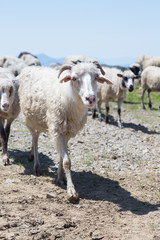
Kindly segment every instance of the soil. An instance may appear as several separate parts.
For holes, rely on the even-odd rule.
[[[110,124],[105,124],[105,121],[99,122],[97,118],[93,120],[89,111],[88,121],[83,130],[73,139],[69,142],[69,150],[72,161],[72,176],[75,187],[78,192],[80,197],[79,201],[75,204],[68,202],[66,194],[66,185],[56,185],[56,180],[58,161],[58,156],[50,140],[49,136],[45,133],[40,136],[39,143],[39,149],[42,175],[38,177],[34,175],[32,162],[30,163],[27,159],[31,143],[31,137],[29,132],[19,118],[13,123],[9,142],[9,152],[11,164],[7,166],[0,165],[1,170],[0,179],[0,239],[11,240],[37,240],[41,239],[86,240],[111,240],[160,240],[160,124],[160,114],[159,110],[138,110],[132,111],[124,107],[122,113],[122,117],[124,128],[121,129],[117,127],[117,113],[115,109],[111,109]]]

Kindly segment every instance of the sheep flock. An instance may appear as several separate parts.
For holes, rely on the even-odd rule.
[[[11,125],[21,112],[23,121],[28,128],[32,137],[31,150],[28,156],[29,161],[34,160],[34,171],[36,175],[41,175],[41,170],[38,152],[38,143],[39,135],[43,132],[48,132],[56,150],[59,155],[59,165],[57,173],[57,183],[61,183],[66,182],[67,194],[69,201],[76,201],[79,197],[72,180],[71,171],[71,160],[68,149],[68,143],[70,139],[75,137],[79,131],[83,128],[87,120],[88,109],[92,109],[92,117],[97,121],[105,121],[107,125],[109,122],[109,101],[117,100],[117,108],[118,118],[117,123],[119,128],[123,127],[121,116],[121,106],[127,94],[134,91],[134,86],[139,84],[141,91],[141,101],[142,109],[146,109],[143,100],[145,91],[147,91],[148,102],[150,110],[152,107],[150,92],[155,91],[160,91],[160,57],[156,57],[145,55],[138,57],[136,62],[127,67],[102,65],[94,59],[89,58],[81,55],[67,57],[62,65],[54,63],[47,67],[41,66],[40,62],[36,56],[27,52],[21,52],[18,57],[4,56],[0,56],[0,132],[2,151],[2,161],[4,165],[10,164],[8,150],[7,149]],[[104,118],[101,108],[102,103],[104,103],[105,111]],[[98,109],[98,119],[96,119],[96,112]]]

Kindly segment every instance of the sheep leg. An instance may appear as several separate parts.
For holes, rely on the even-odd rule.
[[[105,118],[105,122],[108,123],[109,121],[109,111],[110,107],[109,109],[109,103],[107,102],[105,102],[106,114]]]
[[[2,161],[4,165],[5,165],[9,164],[9,159],[7,149],[7,138],[6,133],[4,127],[4,121],[2,120],[0,120],[0,133],[2,148]]]
[[[152,105],[150,95],[151,90],[149,88],[147,91],[148,104],[150,109],[152,108]]]
[[[32,149],[31,151],[34,155],[34,168],[33,168],[36,175],[39,176],[41,172],[40,167],[38,152],[38,144],[39,132],[33,130],[29,128],[32,136]],[[32,155],[31,153],[30,155]]]
[[[99,121],[102,121],[103,119],[102,115],[101,108],[102,101],[100,100],[98,100],[98,104],[97,102],[98,107]]]
[[[5,130],[7,141],[8,144],[8,140],[9,138],[11,125],[14,119],[9,119],[8,121],[7,119],[7,123],[5,129]]]
[[[118,126],[119,128],[123,128],[123,125],[121,121],[121,104],[123,100],[122,99],[118,99],[117,105],[118,119]]]
[[[146,89],[144,89],[142,90],[141,99],[141,103],[142,109],[145,109],[144,100],[144,94]]]
[[[92,118],[95,119],[96,117],[96,108],[95,106],[92,110]]]
[[[57,173],[58,173],[57,179],[57,183],[64,184],[62,183],[66,184],[66,180],[64,174],[63,164],[63,160],[61,156],[60,158],[59,165]]]
[[[33,145],[32,143],[32,147],[28,157],[28,161],[32,162],[34,159],[34,154]]]
[[[74,201],[78,199],[78,194],[75,190],[74,185],[72,181],[71,172],[71,160],[70,160],[67,148],[64,137],[62,135],[57,139],[56,144],[56,148],[58,152],[60,155],[60,162],[58,172],[58,176],[57,180],[58,182],[62,179],[63,173],[62,167],[63,168],[66,176],[67,182],[67,190],[68,200],[70,201]]]

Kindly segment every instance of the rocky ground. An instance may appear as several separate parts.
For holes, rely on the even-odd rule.
[[[97,239],[111,240],[160,240],[160,113],[158,109],[151,111],[147,109],[146,111],[139,110],[133,111],[129,110],[123,105],[122,119],[124,123],[124,129],[118,129],[116,120],[117,114],[115,109],[111,110],[110,124],[107,125],[103,122],[99,122],[98,119],[92,120],[90,112],[86,126],[69,144],[70,154],[72,161],[72,171],[73,181],[80,197],[79,202],[72,204],[67,201],[65,186],[56,185],[56,174],[58,163],[58,157],[47,134],[42,134],[40,138],[39,145],[40,158],[42,169],[42,176],[36,177],[33,172],[33,163],[29,163],[27,160],[31,139],[30,134],[25,126],[21,123],[19,119],[13,123],[9,144],[9,152],[11,161],[11,165],[7,166],[0,165],[1,170],[0,179],[0,239],[12,240],[37,240],[41,239],[86,240]]]

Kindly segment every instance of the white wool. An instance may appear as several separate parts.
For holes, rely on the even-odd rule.
[[[10,131],[10,127],[15,118],[18,116],[20,110],[19,105],[18,90],[19,84],[18,80],[15,79],[14,75],[10,73],[8,69],[2,68],[0,68],[0,129],[1,129],[0,133],[2,150],[2,160],[4,164],[9,164],[9,160],[7,151],[8,139]]]
[[[73,56],[68,56],[64,61],[65,64],[74,62],[78,61],[85,62],[89,62],[94,61],[94,60],[83,55],[71,55]]]
[[[141,57],[140,55],[136,61],[136,63],[139,63],[142,70],[144,70],[146,67],[151,66],[155,66],[160,67],[160,57],[156,56],[142,55]]]
[[[37,136],[42,132],[48,131],[60,156],[60,162],[58,172],[58,181],[61,181],[63,177],[63,171],[65,171],[67,180],[67,192],[70,199],[77,199],[77,195],[72,182],[70,169],[71,167],[71,160],[70,160],[67,148],[67,144],[70,138],[74,137],[82,128],[86,122],[87,118],[87,106],[95,102],[96,92],[96,80],[99,75],[99,70],[95,64],[91,63],[80,63],[76,65],[70,66],[71,70],[64,70],[58,79],[59,71],[57,70],[45,67],[29,67],[24,69],[18,77],[20,84],[19,92],[21,109],[25,122],[31,132],[34,151],[34,171],[39,172],[40,166],[38,156],[37,147],[38,143]],[[65,76],[77,77],[76,81],[71,80]],[[89,95],[87,91],[94,91],[94,95]],[[62,66],[62,68],[66,66]],[[33,154],[33,150],[31,154]]]

